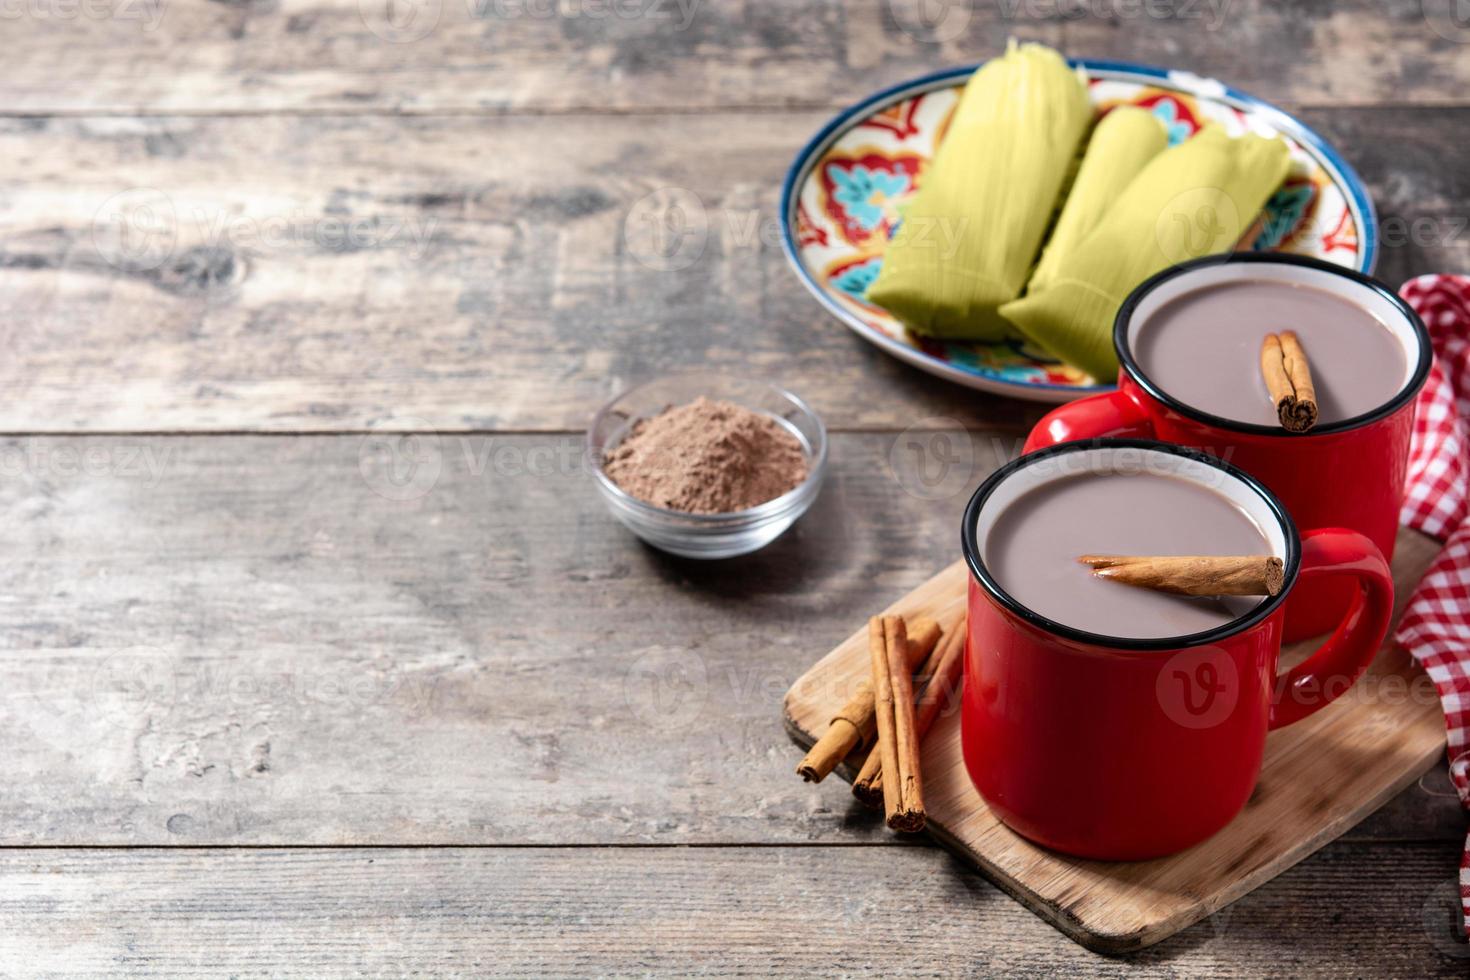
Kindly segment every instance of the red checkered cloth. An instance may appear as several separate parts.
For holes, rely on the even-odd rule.
[[[1410,651],[1435,684],[1447,720],[1447,749],[1451,778],[1462,804],[1470,811],[1470,277],[1430,275],[1409,281],[1400,292],[1425,323],[1432,339],[1436,360],[1418,402],[1402,522],[1444,542],[1442,549],[1408,603],[1395,638]],[[1470,841],[1468,837],[1459,872],[1462,924],[1470,932]]]

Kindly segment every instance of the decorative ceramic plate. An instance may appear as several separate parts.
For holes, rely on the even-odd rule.
[[[1021,342],[986,344],[938,341],[910,334],[893,316],[864,300],[867,287],[876,277],[901,204],[921,183],[930,158],[944,134],[962,87],[977,65],[939,72],[883,90],[833,118],[798,155],[783,185],[781,209],[784,250],[799,276],[823,305],[858,334],[892,354],[930,373],[970,387],[1037,401],[1060,402],[1111,388]],[[1186,73],[1118,62],[1071,60],[1088,76],[1090,97],[1100,111],[1125,103],[1146,107],[1167,124],[1171,146],[1187,138],[1208,121],[1217,122],[1234,135],[1247,131],[1282,136],[1291,148],[1292,166],[1287,180],[1266,205],[1264,223],[1250,247],[1312,256],[1371,273],[1376,255],[1376,221],[1371,202],[1359,177],[1326,141],[1283,111],[1213,80]]]

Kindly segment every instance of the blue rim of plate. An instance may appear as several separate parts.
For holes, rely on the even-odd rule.
[[[780,200],[782,249],[791,267],[820,304],[856,333],[892,355],[962,384],[969,378],[983,378],[993,384],[1023,390],[1075,393],[1079,397],[1114,390],[1114,383],[1086,386],[1036,382],[1021,383],[984,370],[963,370],[876,330],[834,301],[809,272],[797,251],[794,234],[796,189],[803,184],[818,159],[853,120],[900,99],[944,87],[975,72],[985,61],[926,74],[888,87],[839,112],[798,152],[783,181]],[[1376,211],[1359,175],[1323,137],[1284,111],[1263,100],[1210,79],[1180,71],[1123,61],[1067,58],[1068,65],[1081,69],[1091,78],[1110,78],[1123,81],[1142,79],[1163,81],[1164,86],[1263,115],[1277,129],[1310,153],[1346,195],[1361,234],[1361,248],[1355,270],[1371,276],[1376,265],[1378,242]],[[1198,79],[1198,87],[1192,89],[1184,79]],[[1205,84],[1219,90],[1202,91]]]

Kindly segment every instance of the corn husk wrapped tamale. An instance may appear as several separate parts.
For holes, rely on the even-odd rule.
[[[1000,310],[1025,336],[1063,360],[1103,381],[1112,381],[1118,369],[1111,331],[1116,311],[1131,290],[1148,277],[1174,263],[1208,254],[1230,251],[1287,174],[1290,153],[1283,140],[1248,134],[1234,139],[1211,124],[1186,141],[1155,156],[1105,212],[1098,226],[1076,247],[1059,258],[1053,277],[1041,287]]]
[[[945,138],[886,249],[880,274],[867,293],[868,300],[888,310],[914,332],[949,339],[998,340],[1015,333],[998,314],[998,307],[1020,295],[1057,205],[1069,168],[1094,115],[1082,81],[1056,52],[1039,45],[1012,43],[1005,55],[984,64],[967,83]]]
[[[1163,122],[1147,109],[1131,105],[1122,105],[1110,110],[1094,128],[1056,224],[1027,286],[1028,292],[1037,292],[1054,277],[1061,262],[1100,222],[1105,212],[1150,160],[1168,145],[1168,134]]]

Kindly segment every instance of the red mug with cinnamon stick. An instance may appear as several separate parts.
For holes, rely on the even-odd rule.
[[[1135,289],[1118,310],[1113,340],[1121,366],[1117,390],[1063,405],[1043,418],[1028,436],[1025,452],[1069,440],[1111,436],[1150,438],[1201,449],[1234,464],[1265,483],[1303,527],[1347,527],[1365,534],[1391,559],[1405,488],[1415,398],[1428,374],[1432,355],[1427,333],[1414,312],[1383,283],[1342,267],[1297,255],[1238,253],[1189,261],[1161,272]],[[1287,333],[1294,344],[1299,335],[1315,387],[1308,431],[1291,431],[1276,390],[1263,377],[1263,340]],[[1296,589],[1286,611],[1287,641],[1323,634],[1339,621],[1352,591],[1346,584],[1325,582]]]
[[[969,570],[968,631],[961,713],[963,757],[971,779],[992,811],[1011,828],[1046,847],[1087,858],[1133,860],[1174,853],[1209,837],[1236,815],[1256,785],[1267,731],[1299,721],[1348,691],[1378,651],[1390,624],[1394,591],[1386,561],[1368,537],[1348,529],[1297,530],[1282,503],[1254,478],[1206,453],[1154,441],[1104,439],[1063,444],[1026,455],[998,470],[976,491],[965,512],[961,541]],[[1305,661],[1285,671],[1278,668],[1285,605],[1299,589],[1327,582],[1342,583],[1352,596],[1339,629]],[[1130,571],[1125,580],[1105,577],[1121,568]]]

